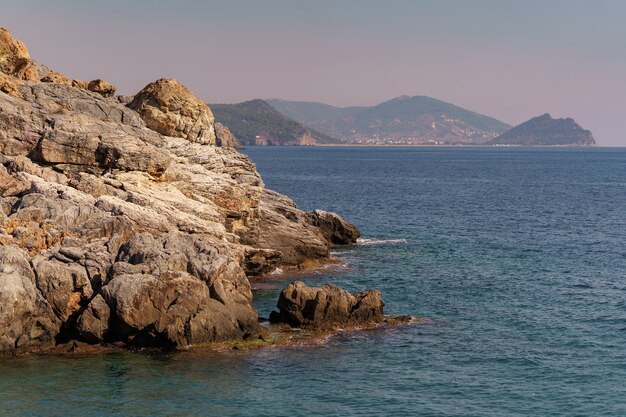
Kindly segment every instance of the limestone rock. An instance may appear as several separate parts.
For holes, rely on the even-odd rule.
[[[86,82],[81,80],[75,80],[75,79],[71,81],[71,85],[76,88],[79,88],[84,90],[88,90],[88,85],[90,85]]]
[[[137,94],[128,106],[139,113],[148,127],[164,135],[184,138],[191,142],[214,145],[216,138],[214,124],[214,117],[208,106],[194,95],[191,91],[173,79],[163,78],[149,84]]]
[[[58,72],[52,72],[41,78],[41,82],[48,83],[52,83],[70,86],[72,85],[72,81],[64,75]]]
[[[110,312],[110,308],[102,296],[103,295],[97,294],[91,301],[88,306],[78,319],[76,325],[76,330],[79,338],[89,343],[96,343],[104,341],[109,328]]]
[[[22,178],[10,175],[4,166],[0,164],[0,196],[3,197],[15,196],[22,193],[30,188],[30,183],[26,180]]]
[[[112,307],[113,313],[112,332],[119,337],[125,338],[130,344],[164,346],[185,346],[194,343],[240,338],[244,335],[237,321],[224,306],[215,300],[211,300],[208,287],[199,280],[183,272],[162,274],[158,277],[146,274],[133,274],[116,276],[103,291],[104,297]],[[210,327],[220,330],[205,333]],[[202,326],[197,325],[197,320],[204,321]],[[196,335],[198,331],[203,332],[201,336]]]
[[[13,97],[22,99],[23,95],[20,89],[20,85],[19,81],[15,78],[7,75],[1,72],[0,73],[0,91],[4,93]]]
[[[4,28],[0,28],[0,71],[5,74],[20,78],[24,77],[24,73],[30,64],[30,56],[24,43],[14,38],[9,30],[3,27]]]
[[[306,214],[299,210],[292,200],[278,193],[268,190],[263,190],[259,204],[259,219],[254,227],[242,234],[242,242],[257,248],[277,250],[281,253],[280,263],[289,266],[306,266],[307,261],[319,259],[325,259],[329,257],[328,244],[320,230],[311,224]]]
[[[31,81],[35,81],[39,80],[52,72],[53,72],[50,68],[44,65],[33,59],[30,60],[30,66],[27,68],[32,68],[33,72],[33,76],[38,75],[33,79],[28,79]]]
[[[54,314],[50,306],[38,291],[35,282],[35,277],[30,267],[27,256],[15,247],[0,246],[0,351],[14,351],[51,346],[60,327],[60,323]]]
[[[90,299],[93,294],[91,285],[84,267],[73,263],[67,264],[54,259],[48,260],[41,256],[37,256],[32,261],[33,269],[35,273],[37,286],[41,291],[45,299],[49,302],[58,318],[63,322],[67,321],[69,317],[80,309]]]
[[[39,81],[42,77],[36,67],[34,67],[31,63],[24,71],[21,78],[26,81],[30,81],[34,82]]]
[[[384,318],[384,303],[378,290],[363,291],[352,294],[333,285],[325,285],[321,287],[310,287],[300,281],[292,283],[282,291],[277,304],[280,312],[272,312],[269,320],[275,323],[285,323],[295,327],[307,327],[320,328],[349,325],[364,325],[383,322]]]
[[[322,234],[331,245],[343,245],[354,244],[360,236],[359,230],[353,225],[347,222],[336,213],[328,212],[321,210],[315,210],[307,213],[307,215],[312,224],[319,229]]]
[[[251,304],[252,294],[248,277],[261,277],[279,267],[296,268],[318,265],[329,260],[329,245],[334,236],[349,236],[348,227],[330,218],[328,226],[299,210],[289,198],[266,190],[253,162],[230,147],[216,147],[213,117],[207,106],[174,80],[158,80],[133,98],[111,98],[62,83],[25,82],[1,72],[0,79],[11,93],[0,93],[0,351],[41,348],[74,337],[89,343],[124,342],[135,345],[178,347],[214,341],[242,339],[258,331],[258,316]],[[31,66],[40,76],[54,81],[57,75],[48,68],[32,60]]]
[[[243,147],[236,137],[232,133],[229,128],[218,122],[219,123],[215,123],[216,141],[216,145],[222,147],[228,147],[236,149],[243,149]]]
[[[105,97],[112,97],[116,91],[116,87],[109,83],[105,81],[100,79],[96,79],[89,82],[87,89],[90,91],[95,92]]]

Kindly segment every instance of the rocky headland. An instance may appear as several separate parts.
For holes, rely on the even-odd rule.
[[[488,143],[491,145],[544,146],[597,146],[591,131],[584,129],[571,118],[554,119],[548,113],[535,117],[505,132]]]
[[[0,29],[0,352],[13,353],[44,350],[73,341],[82,343],[179,348],[215,342],[250,340],[262,333],[252,299],[250,279],[264,276],[277,268],[300,269],[331,262],[329,247],[355,243],[360,231],[336,214],[319,210],[304,213],[287,197],[267,189],[252,162],[234,149],[238,144],[226,126],[215,126],[213,113],[207,105],[174,79],[158,79],[133,96],[115,96],[115,86],[99,79],[88,82],[71,79],[30,59],[26,46],[5,29]],[[313,289],[296,282],[284,291],[272,321],[293,326],[384,322],[382,298],[377,290],[351,295],[335,287]]]

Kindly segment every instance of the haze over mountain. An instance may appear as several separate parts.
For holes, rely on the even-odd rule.
[[[336,139],[307,127],[296,121],[290,119],[260,98],[235,104],[213,104],[209,105],[218,121],[229,127],[232,132],[243,145],[308,145],[338,143]]]
[[[266,101],[286,116],[319,131],[348,143],[399,144],[429,144],[459,143],[480,144],[488,142],[510,128],[509,125],[493,118],[470,111],[449,103],[426,96],[401,96],[371,107],[337,107],[321,103],[290,101],[275,99]]]
[[[523,145],[521,146],[542,145],[581,146],[595,146],[596,144],[592,134],[589,130],[585,130],[572,119],[568,118],[554,119],[547,113],[531,119],[513,128],[487,143],[490,144]]]

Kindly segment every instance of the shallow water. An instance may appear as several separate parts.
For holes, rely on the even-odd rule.
[[[208,354],[204,356],[123,353],[75,358],[34,358],[0,362],[0,416],[146,415],[199,416],[423,415],[428,416],[626,416],[626,161],[626,149],[372,148],[250,148],[245,151],[256,163],[267,185],[294,198],[303,209],[322,208],[339,212],[360,227],[364,237],[358,246],[334,252],[346,264],[301,278],[311,284],[334,283],[351,290],[381,288],[388,313],[427,317],[428,323],[331,337],[324,346]],[[262,317],[269,315],[279,291],[270,285],[258,291],[256,304]]]

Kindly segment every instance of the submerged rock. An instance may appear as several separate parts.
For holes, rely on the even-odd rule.
[[[293,327],[303,327],[322,328],[351,325],[365,325],[383,322],[385,318],[384,313],[384,302],[381,297],[380,291],[376,290],[361,291],[353,294],[333,285],[325,285],[321,287],[310,287],[302,282],[297,281],[292,283],[281,292],[277,305],[279,312],[273,311],[270,316],[270,321],[274,323],[285,323]]]

